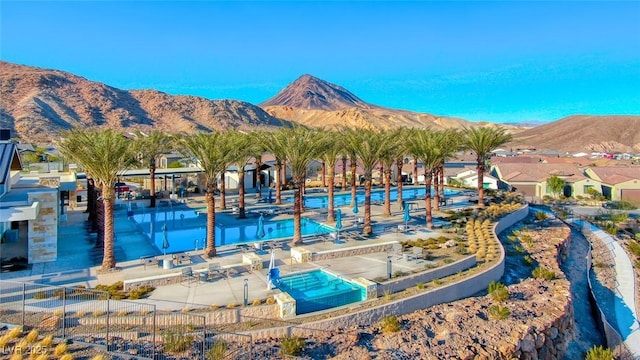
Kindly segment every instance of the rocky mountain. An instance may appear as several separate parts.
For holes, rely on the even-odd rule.
[[[515,135],[512,145],[519,147],[534,147],[538,149],[551,149],[559,151],[587,151],[610,152],[627,152],[636,153],[640,152],[640,116],[600,116],[574,115],[524,131]]]
[[[260,105],[270,114],[276,117],[313,127],[335,128],[340,127],[387,129],[402,127],[430,127],[436,129],[457,128],[479,126],[498,126],[492,123],[470,122],[459,118],[445,117],[422,113],[386,108],[371,104],[365,102],[344,88],[309,75],[303,75],[290,84],[275,96]],[[521,131],[523,127],[510,125],[504,125],[512,131]]]
[[[154,90],[136,90],[128,91],[119,89],[65,72],[0,62],[0,128],[9,128],[12,132],[12,136],[20,138],[24,142],[43,144],[50,143],[62,131],[77,127],[101,126],[107,128],[135,128],[146,129],[153,128],[173,133],[215,130],[231,128],[246,129],[277,127],[290,123],[270,115],[260,108],[250,103],[232,100],[209,100],[201,97],[187,96],[174,96]]]

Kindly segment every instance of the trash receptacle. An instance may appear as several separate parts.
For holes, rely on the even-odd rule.
[[[173,267],[173,263],[172,259],[164,259],[163,262],[163,268],[166,269],[172,269]]]

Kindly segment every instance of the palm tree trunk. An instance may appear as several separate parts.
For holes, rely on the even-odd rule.
[[[440,211],[440,197],[439,190],[440,192],[439,173],[439,167],[436,167],[435,171],[433,175],[434,181],[433,185],[434,187],[434,197],[435,203],[434,207],[436,211]]]
[[[441,188],[442,190],[441,196],[441,200],[445,205],[446,203],[445,193],[444,180],[444,161],[439,168],[439,172]]]
[[[156,197],[155,184],[156,186],[155,177],[156,169],[155,164],[155,163],[150,166],[150,188],[151,186],[150,195],[150,208],[155,208],[156,206]]]
[[[372,178],[371,169],[365,175],[365,193],[364,220],[363,235],[368,236],[372,233],[371,218],[371,198]]]
[[[381,186],[384,182],[384,165],[382,164],[381,163],[379,171],[380,173],[379,178],[379,182]]]
[[[351,168],[351,200],[351,205],[354,206],[357,200],[356,198],[357,194],[356,193],[357,189],[356,182],[356,173],[357,165],[352,159]]]
[[[102,266],[102,270],[105,271],[115,268],[116,262],[114,255],[114,230],[113,207],[114,200],[112,194],[108,193],[108,189],[103,186],[102,191],[103,195],[104,213],[104,246]]]
[[[242,219],[246,218],[245,207],[245,190],[244,181],[245,177],[244,170],[244,166],[241,167],[243,168],[239,168],[238,178],[239,180],[238,206],[239,210],[239,214],[238,219]]]
[[[346,158],[342,158],[342,191],[346,191],[347,185],[347,177],[346,164],[347,160]]]
[[[482,162],[478,161],[477,168],[477,172],[478,178],[477,182],[478,190],[478,206],[482,208],[483,206],[484,208],[484,185],[483,181],[484,169],[484,165]]]
[[[215,187],[208,185],[207,188],[206,198],[207,206],[207,244],[204,253],[205,256],[211,258],[216,256],[215,239]]]
[[[403,197],[402,190],[403,186],[402,169],[403,166],[402,159],[398,159],[396,162],[397,172],[397,188],[398,192],[397,199],[397,203],[401,205],[402,207],[403,201]]]
[[[418,161],[416,157],[414,157],[413,162],[413,177],[412,181],[413,185],[418,185],[418,167],[417,163]]]
[[[386,217],[390,217],[391,215],[391,201],[390,197],[391,183],[391,168],[389,167],[385,173],[385,191],[384,212],[384,216]]]
[[[322,162],[322,172],[321,177],[322,185],[323,187],[327,187],[326,178],[327,169],[326,164],[323,160]]]
[[[286,160],[283,160],[281,165],[283,174],[282,175],[282,184],[285,188],[288,184],[286,173]]]
[[[301,191],[300,186],[294,186],[294,232],[292,241],[290,246],[298,246],[303,244],[301,233],[301,213],[300,209],[301,201]]]
[[[301,214],[305,212],[304,199],[305,191],[306,193],[305,181],[300,181],[298,187],[297,185],[298,190],[299,188],[298,195],[300,199],[300,203],[299,207],[300,211]],[[307,176],[303,177],[306,178],[306,177]],[[294,186],[295,188],[295,183]]]
[[[260,157],[257,157],[256,160],[257,181],[258,183],[256,196],[257,200],[262,198],[261,194],[262,190],[262,169],[261,171],[262,162]]]
[[[280,162],[276,162],[275,169],[275,205],[280,205],[282,204],[281,199],[281,166]]]
[[[223,170],[220,176],[221,183],[220,186],[220,203],[219,207],[222,211],[226,209],[226,194],[225,175],[225,171]]]
[[[329,167],[328,172],[328,179],[329,183],[328,192],[328,211],[327,222],[333,222],[335,221],[334,210],[334,186],[333,186],[335,174],[334,176],[334,167]]]
[[[433,229],[432,213],[431,202],[431,186],[433,171],[428,171],[430,172],[425,172],[425,182],[426,192],[425,201],[426,221],[426,225],[428,229]]]

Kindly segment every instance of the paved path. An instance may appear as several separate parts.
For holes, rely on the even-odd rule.
[[[615,262],[616,282],[616,300],[614,304],[615,313],[618,330],[625,344],[635,358],[640,360],[640,328],[636,312],[635,299],[635,278],[633,266],[627,254],[620,244],[609,234],[602,230],[586,222],[584,226],[590,226],[590,230],[594,236],[598,237],[608,247]]]

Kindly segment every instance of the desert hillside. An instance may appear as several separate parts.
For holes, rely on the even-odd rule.
[[[209,100],[201,97],[187,96],[174,96],[153,90],[140,90],[126,91],[64,72],[0,62],[0,127],[11,129],[13,137],[18,137],[21,141],[42,144],[50,143],[62,131],[77,127],[101,126],[107,128],[153,128],[173,133],[227,129],[232,128],[245,129],[278,127],[288,123],[268,114],[260,108],[250,103],[232,100]]]
[[[611,152],[629,152],[636,153],[640,152],[640,116],[600,116],[574,115],[527,130],[516,135],[512,145],[520,147],[534,147],[538,149],[551,149],[561,151],[588,151]]]

